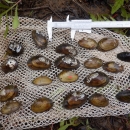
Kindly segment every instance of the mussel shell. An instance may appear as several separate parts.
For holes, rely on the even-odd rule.
[[[7,101],[12,99],[18,95],[18,90],[17,86],[9,85],[7,86],[0,91],[0,101],[3,102]]]
[[[96,88],[101,87],[102,87],[108,84],[109,80],[109,78],[105,73],[96,71],[97,72],[94,72],[90,74],[84,79],[84,83],[88,86],[93,87],[98,87]]]
[[[10,114],[17,111],[21,106],[21,103],[15,100],[11,100],[13,101],[9,101],[2,107],[1,112],[3,114],[9,115]]]
[[[77,81],[78,79],[78,75],[75,73],[71,71],[65,71],[65,70],[61,72],[58,76],[58,77],[62,83],[63,82],[68,83]]]
[[[69,56],[62,56],[56,59],[55,64],[56,67],[60,69],[70,70],[75,69],[76,69],[80,66],[80,62],[76,59],[74,57],[67,55]]]
[[[108,62],[103,65],[103,69],[109,72],[116,73],[121,72],[125,69],[124,68],[123,66],[118,64],[113,61],[109,62]]]
[[[103,63],[101,59],[93,57],[89,59],[84,62],[84,66],[89,69],[96,69],[102,66]]]
[[[73,92],[69,94],[65,97],[65,98],[63,102],[63,107],[66,109],[72,109],[80,107],[84,104],[85,104],[86,100],[87,102],[87,97],[84,93],[78,92]]]
[[[75,56],[77,53],[77,51],[74,46],[73,46],[69,44],[62,44],[56,47],[56,52],[59,53],[69,55],[69,54]]]
[[[130,52],[122,52],[118,54],[117,53],[117,58],[122,61],[129,62],[130,62]]]
[[[36,78],[31,82],[34,84],[39,86],[48,85],[52,83],[52,81],[49,77],[45,76],[41,76]]]
[[[126,90],[119,92],[116,96],[117,99],[122,102],[126,103],[130,103],[130,90]]]
[[[11,58],[6,60],[5,60],[1,66],[3,72],[6,73],[12,72],[16,70],[18,66],[18,64],[16,60]]]
[[[87,37],[87,41],[85,38],[82,39],[78,41],[79,46],[80,46],[87,49],[95,49],[96,48],[98,44],[97,43],[94,39],[88,38]]]
[[[15,41],[16,42],[11,42],[8,47],[7,50],[7,54],[11,56],[18,56],[23,53],[24,49],[22,45],[20,44],[22,43],[19,43]]]
[[[92,94],[89,98],[89,103],[97,107],[104,107],[108,106],[109,102],[109,101],[104,95],[97,93]]]
[[[100,51],[104,51],[102,52],[109,51],[115,49],[118,45],[119,43],[117,42],[119,41],[113,38],[105,38],[101,39],[98,43],[98,47],[96,48]]]
[[[43,56],[34,56],[30,58],[27,63],[28,67],[33,70],[43,70],[47,69],[51,67],[51,61],[45,57]]]
[[[31,110],[36,113],[40,113],[50,110],[52,108],[53,104],[52,100],[48,98],[44,97],[40,98],[35,100],[37,101],[33,101],[35,102],[31,105]]]
[[[43,49],[47,48],[47,42],[48,44],[46,37],[41,34],[37,33],[36,30],[33,30],[32,33],[32,37],[37,47],[38,48]]]

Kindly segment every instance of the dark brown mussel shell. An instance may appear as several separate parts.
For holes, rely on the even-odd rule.
[[[63,107],[67,109],[72,109],[80,107],[84,104],[85,104],[86,100],[87,102],[87,97],[84,93],[78,92],[73,92],[69,94],[65,97],[65,98],[63,102]]]
[[[53,104],[52,100],[46,97],[41,97],[43,98],[36,99],[32,105],[31,106],[31,110],[36,113],[40,113],[50,110],[52,108]]]
[[[20,45],[22,44],[15,41],[13,42],[11,42],[8,47],[7,50],[7,55],[14,56],[18,56],[23,53],[24,49],[22,45]]]
[[[10,114],[17,111],[21,106],[22,105],[21,102],[15,101],[17,100],[11,100],[13,101],[9,101],[2,107],[1,112],[3,114],[9,115]]]
[[[11,59],[8,59],[3,62],[1,67],[3,72],[6,73],[12,72],[16,70],[18,66],[18,65],[17,61],[15,59],[9,58]]]
[[[43,49],[47,48],[47,42],[48,44],[46,37],[41,34],[36,32],[36,30],[33,30],[32,33],[32,37],[37,47],[38,48]]]
[[[17,86],[9,85],[7,86],[0,91],[0,101],[3,102],[10,100],[17,96],[18,96],[18,90]]]
[[[74,57],[77,53],[77,51],[74,46],[73,46],[69,44],[62,44],[56,47],[56,52],[59,53],[69,55],[73,55]]]
[[[109,101],[104,95],[97,93],[92,94],[89,98],[89,103],[97,107],[104,107],[108,106],[109,102]]]
[[[123,66],[118,64],[113,61],[109,62],[108,62],[103,65],[103,69],[109,72],[116,73],[121,72],[125,69],[124,68]]]
[[[58,78],[59,78],[61,82],[69,83],[74,82],[78,80],[78,75],[75,73],[71,71],[67,71],[65,70],[61,72],[58,76]]]
[[[98,87],[96,88],[101,87],[102,87],[108,84],[109,80],[109,78],[105,73],[101,72],[97,72],[99,71],[92,73],[87,76],[84,80],[84,82],[87,86],[94,87]]]
[[[98,44],[97,43],[94,39],[88,38],[86,39],[84,38],[78,41],[79,46],[80,46],[87,49],[95,49],[96,48]]]
[[[109,51],[115,49],[118,45],[119,43],[117,42],[119,41],[113,38],[107,37],[109,38],[104,38],[99,41],[98,43],[98,47],[96,48],[100,51],[104,51],[102,52]]]
[[[67,55],[68,56],[62,56],[56,59],[55,64],[56,67],[60,69],[70,70],[75,69],[76,69],[80,66],[80,62],[78,60],[71,56]]]
[[[130,62],[130,52],[122,52],[118,54],[117,53],[117,58],[122,61],[129,62]]]
[[[41,55],[37,56],[34,56],[29,59],[27,63],[28,67],[33,70],[43,70],[47,69],[51,67],[51,61],[45,57],[43,56],[39,56]]]
[[[103,63],[101,59],[93,57],[89,59],[84,62],[84,66],[88,69],[96,69],[102,66]]]
[[[130,103],[130,90],[126,90],[119,92],[116,96],[117,99],[122,102],[126,103]]]

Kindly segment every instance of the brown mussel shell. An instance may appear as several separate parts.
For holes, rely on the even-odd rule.
[[[96,87],[99,88],[97,87],[102,87],[108,84],[109,80],[109,78],[105,73],[96,71],[96,72],[90,74],[84,79],[84,83],[88,86],[92,87]]]
[[[102,66],[103,63],[101,59],[93,57],[89,59],[84,62],[84,66],[88,69],[96,69]]]
[[[60,69],[70,70],[75,69],[76,69],[80,66],[80,62],[78,60],[71,56],[67,55],[68,56],[62,56],[56,59],[55,64],[56,67]]]
[[[97,107],[104,107],[108,106],[109,102],[109,101],[104,95],[97,93],[95,93],[89,97],[89,103]]]
[[[103,69],[109,72],[116,73],[121,72],[125,69],[124,68],[123,66],[118,64],[113,61],[109,62],[108,62],[103,65]]]
[[[69,94],[65,97],[65,98],[63,102],[63,107],[66,109],[72,109],[80,107],[84,104],[85,104],[87,100],[87,96],[83,93],[79,92],[73,92]]]
[[[13,101],[9,101],[2,107],[1,112],[3,114],[9,115],[10,114],[17,111],[21,106],[21,103],[15,100],[11,100]]]
[[[40,56],[34,56],[29,59],[27,63],[28,67],[33,70],[42,70],[49,69],[51,66],[51,61],[45,57],[43,56],[38,55]]]
[[[2,65],[1,67],[3,72],[6,73],[12,72],[16,70],[18,66],[18,62],[14,59],[10,58],[10,59],[5,60]]]
[[[115,49],[118,45],[119,43],[117,42],[119,41],[113,38],[105,38],[101,39],[98,43],[98,47],[96,48],[100,51],[104,51],[102,52],[109,51]]]
[[[61,72],[58,76],[58,78],[59,78],[61,82],[69,83],[74,82],[78,80],[78,75],[71,71],[65,71],[65,70]]]
[[[48,85],[52,83],[52,81],[49,77],[45,76],[41,76],[36,78],[31,82],[34,84],[39,86]]]
[[[52,108],[53,104],[52,100],[48,98],[44,97],[40,98],[35,100],[37,101],[33,101],[35,102],[31,105],[31,110],[36,113],[40,113],[50,110]]]
[[[117,99],[122,102],[126,103],[130,103],[130,90],[126,90],[119,92],[116,96]]]
[[[62,44],[56,47],[56,52],[62,54],[71,55],[75,56],[77,53],[77,51],[74,46],[73,46],[69,44]]]
[[[122,61],[129,62],[130,62],[130,52],[122,52],[118,54],[117,53],[117,58]]]
[[[36,30],[33,30],[32,33],[32,37],[37,47],[38,48],[43,49],[47,48],[47,42],[48,44],[46,37],[41,34],[37,33]]]
[[[94,39],[89,38],[88,37],[86,41],[85,38],[82,39],[78,41],[79,46],[80,46],[87,49],[95,49],[96,48],[98,44],[97,43]]]
[[[7,55],[12,56],[18,56],[23,53],[24,49],[22,45],[20,45],[22,44],[15,41],[13,42],[11,42],[8,47],[7,50]]]
[[[9,85],[7,86],[0,91],[0,101],[3,102],[10,100],[17,96],[18,96],[18,90],[17,86]]]

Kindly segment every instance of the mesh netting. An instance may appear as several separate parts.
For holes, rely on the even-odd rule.
[[[0,54],[1,64],[7,48],[11,41],[17,41],[21,43],[24,47],[24,53],[14,59],[18,60],[19,66],[17,70],[11,73],[5,74],[0,70],[0,83],[1,89],[10,84],[17,85],[19,90],[19,96],[14,98],[15,99],[22,102],[22,107],[16,112],[9,115],[4,115],[0,114],[0,122],[6,130],[18,130],[22,129],[35,127],[48,125],[54,123],[70,118],[77,116],[88,117],[114,116],[124,114],[128,114],[130,111],[130,104],[120,102],[116,100],[115,96],[120,90],[124,90],[130,87],[128,77],[130,74],[130,69],[129,67],[130,63],[119,61],[116,57],[117,53],[124,51],[130,51],[130,38],[120,35],[116,34],[104,29],[93,29],[91,34],[81,33],[76,32],[75,39],[72,43],[70,36],[70,29],[53,29],[53,38],[52,42],[49,42],[47,48],[43,50],[37,49],[32,39],[31,34],[32,30],[37,30],[48,37],[47,34],[46,23],[40,20],[33,19],[27,18],[20,18],[20,26],[16,32],[10,27],[9,33],[6,39],[3,35],[5,28],[5,18],[3,18],[0,30]],[[74,57],[80,61],[80,67],[74,71],[79,75],[79,79],[75,82],[71,83],[63,83],[56,77],[62,70],[55,68],[54,63],[55,59],[62,55],[55,52],[55,48],[62,43],[68,43],[74,45],[78,51],[78,55]],[[80,91],[85,93],[89,96],[96,92],[103,94],[109,99],[109,105],[104,108],[99,108],[93,106],[87,102],[79,108],[71,110],[67,110],[62,108],[62,104],[64,97],[71,91]],[[89,37],[94,39],[98,41],[102,38],[107,36],[115,38],[119,40],[119,46],[115,49],[111,51],[105,52],[101,52],[96,50],[87,50],[78,46],[77,42],[84,37]],[[110,61],[114,61],[123,65],[125,70],[121,73],[115,74],[108,72],[104,71],[101,67],[97,69],[92,69],[92,70],[84,68],[83,64],[85,60],[93,56],[101,59],[105,62]],[[83,82],[83,79],[89,74],[96,71],[102,71],[110,77],[110,81],[108,85],[102,88],[98,88],[98,89],[86,86]],[[51,68],[47,70],[41,71],[35,71],[28,69],[27,62],[30,57],[38,54],[40,54],[48,58],[53,62]],[[29,109],[34,100],[43,96],[45,96],[53,100],[54,104],[53,108],[46,112],[36,114]],[[37,77],[42,75],[46,75],[54,81],[50,85],[44,86],[36,86],[32,84],[32,80]],[[0,103],[0,109],[4,104],[6,103]],[[8,21],[13,21],[10,17]],[[8,24],[11,26],[11,22]]]

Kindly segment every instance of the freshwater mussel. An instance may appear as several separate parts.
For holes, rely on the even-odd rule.
[[[80,62],[72,56],[68,55],[64,56],[62,56],[56,59],[55,64],[56,67],[60,69],[67,69],[65,70],[69,69],[67,70],[76,69],[80,66]]]
[[[108,84],[109,80],[109,78],[106,74],[102,72],[97,71],[95,72],[94,72],[90,74],[86,77],[85,77],[84,82],[87,86],[94,87],[98,87],[96,88],[101,87],[102,87]]]
[[[11,85],[9,85],[7,86],[0,91],[0,101],[3,102],[7,101],[12,99],[18,95],[18,90],[17,86]]]
[[[1,67],[3,72],[6,73],[12,72],[16,70],[18,66],[18,63],[15,59],[11,58],[6,60],[2,63]]]
[[[103,65],[103,69],[109,72],[116,73],[121,72],[125,69],[124,68],[122,65],[118,64],[113,61],[109,61],[111,62],[108,62]]]
[[[117,99],[122,102],[126,103],[130,103],[130,90],[123,90],[125,91],[120,91],[116,96]]]
[[[84,104],[85,104],[85,103],[87,100],[87,95],[81,92],[71,92],[73,93],[69,93],[65,98],[63,102],[63,107],[66,109],[72,109],[80,107]]]
[[[39,86],[48,85],[52,83],[52,81],[49,77],[45,76],[41,76],[36,78],[31,82],[34,84]]]
[[[97,107],[104,107],[108,106],[109,102],[109,101],[103,94],[97,93],[92,94],[89,98],[89,103]]]
[[[47,42],[48,44],[46,37],[39,33],[35,30],[33,30],[32,33],[32,37],[37,47],[37,48],[44,49],[47,47]]]
[[[50,110],[52,108],[53,104],[52,100],[46,97],[41,97],[43,98],[36,99],[32,105],[31,106],[31,110],[36,113],[40,113]]]
[[[13,42],[11,42],[8,47],[7,49],[7,53],[6,51],[7,55],[12,56],[18,56],[23,53],[24,49],[21,43],[19,43],[15,41]]]
[[[40,55],[36,55],[38,56],[34,56],[29,59],[27,63],[28,67],[33,70],[42,70],[49,69],[51,66],[51,61],[45,57]]]
[[[82,39],[78,41],[79,46],[80,46],[86,49],[95,49],[96,48],[98,44],[97,43],[94,39],[90,38],[85,39],[85,38]]]
[[[102,66],[103,63],[101,59],[94,57],[93,57],[89,59],[84,62],[84,66],[89,69],[96,69]]]
[[[107,38],[102,38],[98,43],[97,49],[100,51],[107,52],[105,51],[109,51],[115,49],[118,45],[119,43],[117,42],[119,41],[113,38],[109,37]]]
[[[59,53],[69,55],[73,55],[74,57],[77,53],[77,51],[74,46],[71,45],[66,43],[67,44],[62,44],[56,47],[56,52]]]
[[[117,58],[122,61],[129,62],[130,62],[130,52],[122,52],[118,54],[117,53]]]
[[[3,114],[9,115],[10,114],[17,111],[21,106],[22,105],[21,102],[20,102],[16,100],[12,100],[10,101],[9,101],[2,107],[1,112]]]
[[[62,83],[63,82],[68,83],[77,81],[78,79],[78,75],[75,73],[71,71],[69,71],[63,70],[58,76],[58,77]]]

